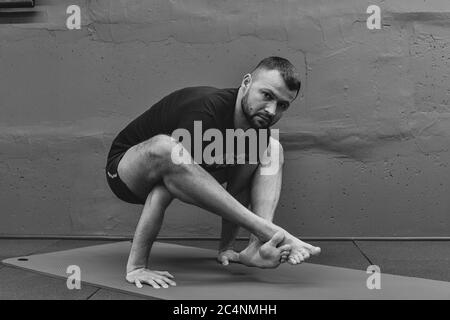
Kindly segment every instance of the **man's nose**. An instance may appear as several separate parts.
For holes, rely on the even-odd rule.
[[[276,112],[276,102],[271,102],[266,105],[265,111],[272,116],[274,116]]]

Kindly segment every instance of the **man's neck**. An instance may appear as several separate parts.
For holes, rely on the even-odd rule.
[[[241,104],[243,96],[243,90],[241,86],[238,91],[238,93],[235,106],[234,119],[234,128],[236,129],[240,128],[244,130],[246,130],[251,127],[250,126],[243,112]]]

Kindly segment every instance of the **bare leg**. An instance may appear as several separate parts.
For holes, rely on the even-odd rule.
[[[259,216],[268,221],[272,222],[279,199],[280,195],[282,180],[282,160],[278,171],[272,175],[263,175],[261,172],[261,165],[258,166],[250,182],[250,199],[252,211]],[[276,267],[281,263],[285,262],[292,248],[288,245],[281,246],[277,248],[284,239],[284,234],[277,234],[272,240],[265,244],[251,233],[248,246],[239,253],[239,261],[249,266],[255,266],[267,268],[272,268]]]
[[[271,137],[269,148],[278,148],[277,152],[269,154],[265,154],[262,159],[266,166],[270,163],[272,155],[278,157],[278,170],[269,175],[262,175],[263,164],[254,164],[238,165],[229,169],[227,190],[233,195],[245,195],[240,198],[246,202],[240,202],[247,207],[251,202],[251,208],[254,213],[260,217],[271,222],[273,221],[274,214],[279,200],[282,182],[282,171],[284,160],[283,150],[279,142]],[[226,220],[222,220],[222,235],[220,249],[231,249],[236,234],[240,227]],[[249,245],[258,240],[258,238],[251,234]]]
[[[271,222],[254,214],[244,206],[225,190],[213,177],[197,164],[175,164],[172,160],[172,150],[180,146],[170,136],[159,135],[129,149],[119,163],[118,174],[131,190],[142,197],[146,197],[155,185],[162,182],[172,196],[210,211],[229,221],[244,227],[263,242],[267,242],[279,231],[284,232],[284,239],[282,244],[290,244],[294,247],[303,246],[302,242]],[[183,155],[187,157],[192,161],[188,152],[184,150]]]
[[[179,145],[169,136],[159,135],[129,149],[119,163],[118,170],[119,175],[131,190],[142,197],[146,197],[155,184],[162,182],[171,194],[182,201],[199,206],[245,228],[254,234],[264,242],[268,241],[278,231],[283,231],[283,229],[255,215],[241,204],[220,185],[210,174],[197,164],[175,164],[172,160],[172,150]],[[185,149],[183,154],[188,156],[192,160]]]
[[[248,208],[250,201],[250,184],[253,175],[258,165],[237,165],[227,169],[227,191],[239,201],[244,206]],[[219,246],[219,251],[223,251],[233,249],[235,239],[239,231],[239,225],[236,224],[225,219],[222,219],[222,225],[221,240]]]
[[[237,166],[230,170],[231,174],[229,188],[231,194],[238,192],[244,187],[250,190],[251,196],[250,198],[252,211],[259,216],[269,221],[273,221],[275,210],[278,204],[282,183],[282,172],[284,160],[283,149],[278,141],[271,139],[270,143],[272,148],[278,148],[277,152],[273,152],[263,158],[263,164]],[[239,261],[248,264],[269,266],[268,265],[274,266],[275,261],[267,261],[268,258],[273,258],[279,255],[280,251],[273,247],[273,243],[278,243],[280,236],[279,236],[263,247],[263,243],[255,236],[251,234],[249,243],[247,248],[240,253]],[[222,235],[221,248],[227,248],[228,256],[233,257],[232,246],[233,241],[239,227],[231,222],[224,220],[222,224]],[[305,248],[302,248],[289,258],[289,263],[294,264],[301,262],[310,257],[308,256],[317,252],[319,248],[314,253],[307,249],[310,244],[304,243]],[[262,169],[266,165],[271,162],[274,156],[278,156],[278,170],[269,175],[264,175]],[[284,262],[290,252],[284,251],[280,262]]]
[[[219,245],[218,262],[226,266],[231,262],[240,262],[239,258],[239,254],[234,250],[234,245],[235,239],[239,231],[239,225],[222,218],[222,222],[221,239]],[[246,207],[248,207],[250,200],[250,191],[248,186],[240,193],[235,196],[235,197],[240,203]],[[228,184],[227,188],[231,186]]]

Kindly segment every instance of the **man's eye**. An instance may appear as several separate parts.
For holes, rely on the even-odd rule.
[[[264,98],[267,99],[271,99],[271,95],[270,95],[267,93],[262,93],[264,94]]]

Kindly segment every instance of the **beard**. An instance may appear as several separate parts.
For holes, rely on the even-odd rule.
[[[263,119],[259,117],[258,118],[258,113],[252,115],[248,112],[251,110],[248,100],[249,91],[243,97],[241,101],[241,108],[244,115],[247,121],[250,125],[252,128],[257,129],[267,128],[271,125],[272,121],[271,119],[267,122]]]

